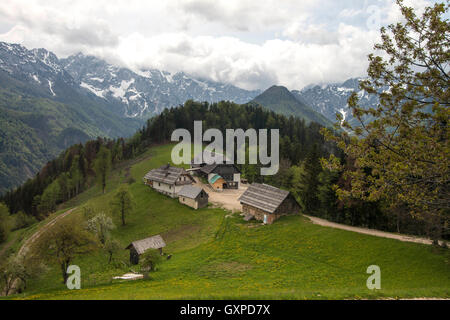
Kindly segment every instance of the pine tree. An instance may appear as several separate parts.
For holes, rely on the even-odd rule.
[[[111,166],[111,153],[109,149],[102,145],[99,151],[95,160],[94,167],[94,168],[98,182],[100,183],[102,188],[102,192],[105,193],[106,183],[107,176],[110,170]]]
[[[301,177],[301,190],[300,195],[304,204],[305,209],[308,213],[312,213],[316,211],[319,207],[318,191],[319,185],[319,175],[322,169],[319,157],[318,146],[314,144],[307,156],[304,162],[304,169],[303,173]]]

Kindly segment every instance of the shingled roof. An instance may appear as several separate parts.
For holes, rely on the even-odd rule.
[[[175,184],[175,183],[182,174],[187,174],[187,172],[182,168],[170,166],[169,164],[165,165],[160,167],[161,168],[154,169],[148,172],[144,177],[144,179],[146,179],[167,184],[171,185]]]
[[[192,159],[191,164],[195,164],[199,165],[202,164],[213,163],[216,159],[215,163],[225,163],[230,162],[228,158],[224,155],[219,153],[204,151],[206,152],[203,152],[198,154]]]
[[[246,204],[260,209],[266,212],[271,213],[275,212],[277,209],[289,195],[289,192],[266,184],[253,183],[241,196],[239,200],[242,204]]]
[[[129,248],[134,247],[137,253],[140,255],[142,254],[149,249],[158,249],[162,248],[166,246],[166,244],[163,239],[160,235],[156,235],[145,239],[135,241],[130,244],[126,249],[131,249]]]
[[[236,165],[227,163],[223,163],[225,164],[216,164],[206,165],[199,169],[203,172],[207,174],[209,174],[213,172],[217,167],[222,165],[229,166],[233,166],[235,168],[236,172],[240,172]]]
[[[189,186],[185,186],[179,191],[178,196],[184,197],[192,199],[196,199],[203,189],[199,187],[190,185]]]

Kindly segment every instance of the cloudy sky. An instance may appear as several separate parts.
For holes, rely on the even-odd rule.
[[[401,16],[394,0],[166,0],[153,1],[124,0],[2,0],[0,6],[0,41],[20,43],[29,48],[42,47],[52,51],[61,57],[80,52],[95,55],[108,61],[135,69],[144,68],[155,68],[172,72],[184,71],[195,76],[233,84],[246,89],[265,89],[274,84],[284,85],[291,89],[299,89],[311,83],[336,82],[364,75],[367,67],[367,57],[378,40],[380,26],[399,21]],[[419,10],[434,2],[429,0],[411,0],[405,2]]]

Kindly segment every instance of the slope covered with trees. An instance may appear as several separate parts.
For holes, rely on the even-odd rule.
[[[252,100],[251,103],[260,105],[269,110],[288,116],[295,116],[304,119],[308,123],[313,121],[324,126],[331,126],[333,123],[320,113],[314,110],[299,98],[298,98],[285,87],[281,86],[272,86]]]
[[[55,83],[53,89],[58,93],[58,97],[53,97],[40,88],[11,77],[4,72],[0,70],[0,194],[23,183],[26,179],[34,176],[43,166],[46,162],[56,157],[58,153],[76,143],[83,142],[100,137],[131,136],[140,125],[140,121],[133,119],[124,119],[114,114],[102,103],[84,96],[62,83]]]

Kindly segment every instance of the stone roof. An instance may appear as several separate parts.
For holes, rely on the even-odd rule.
[[[252,183],[248,188],[241,196],[239,200],[242,204],[246,204],[257,208],[269,213],[274,213],[277,209],[289,195],[289,192],[266,184]]]
[[[158,249],[162,248],[166,246],[166,244],[163,239],[160,235],[156,235],[145,239],[135,241],[130,244],[126,249],[131,249],[129,248],[134,247],[137,253],[140,255],[142,254],[149,249]]]
[[[180,196],[192,199],[196,199],[203,189],[199,187],[190,185],[189,186],[185,186],[179,191],[178,196]]]
[[[144,179],[146,179],[167,184],[171,185],[175,184],[175,183],[182,174],[188,174],[185,169],[177,167],[170,166],[169,164],[165,165],[160,167],[161,168],[154,169],[148,172],[144,177]]]

